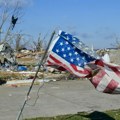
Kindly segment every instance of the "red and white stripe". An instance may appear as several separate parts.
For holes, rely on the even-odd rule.
[[[59,56],[55,53],[51,51],[47,59],[47,64],[45,65],[50,66],[54,65],[53,66],[55,65],[60,66],[64,68],[68,71],[77,76],[80,77],[84,78],[85,77],[88,75],[89,75],[89,71],[88,70],[78,66],[76,66],[72,64],[71,64],[64,59]]]
[[[100,60],[95,63],[96,64],[98,68],[100,68],[99,72],[97,74],[90,78],[90,80],[97,90],[105,93],[120,93],[120,66],[114,64],[108,63],[103,62],[103,61]]]

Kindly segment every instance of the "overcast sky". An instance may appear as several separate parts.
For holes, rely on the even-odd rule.
[[[54,29],[57,30],[61,29],[62,30],[72,34],[78,37],[82,41],[89,46],[95,45],[93,46],[96,48],[100,48],[111,47],[111,44],[115,43],[115,41],[116,37],[120,38],[120,0],[18,0],[21,1],[23,6],[24,6],[24,15],[22,18],[21,22],[17,25],[16,26],[15,30],[21,30],[25,33],[33,35],[34,37],[38,36],[39,32],[43,34],[43,36],[48,33],[50,34]],[[16,0],[8,0],[10,1],[12,6],[14,4]],[[4,0],[0,0],[0,4],[4,4],[3,3]]]

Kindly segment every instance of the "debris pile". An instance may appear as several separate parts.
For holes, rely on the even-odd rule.
[[[16,61],[15,52],[14,51],[8,43],[4,43],[0,45],[0,69],[2,70],[11,69],[15,69],[17,62]]]

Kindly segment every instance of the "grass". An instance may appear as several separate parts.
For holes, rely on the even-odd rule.
[[[33,79],[33,78],[35,74],[36,73],[27,74],[29,73],[22,73],[22,74],[18,72],[10,72],[4,71],[6,72],[3,71],[1,72],[0,73],[0,82],[2,80],[7,81],[14,80],[18,80],[31,79],[29,78]],[[38,78],[42,78],[43,74],[42,73],[38,73]]]
[[[82,112],[75,114],[64,115],[52,117],[41,117],[37,118],[25,119],[26,120],[120,120],[120,109],[116,110],[111,110],[103,112],[95,111],[90,113],[84,112]]]
[[[0,73],[0,80],[7,80],[5,81],[9,80],[18,79],[22,79],[26,76],[18,73],[7,72],[5,71],[6,72],[3,71],[1,72]]]
[[[17,62],[20,64],[22,64],[28,66],[35,66],[38,61],[36,60],[34,59],[36,58],[27,57],[23,57],[21,58],[17,58]]]
[[[6,81],[15,80],[20,80],[29,79],[33,79],[33,78],[35,75],[35,73],[24,73],[14,72],[4,71],[0,71],[0,82],[2,80]],[[60,80],[63,79],[64,80],[65,79],[65,75],[67,74],[64,73],[62,74],[48,73],[47,74],[43,72],[39,72],[37,76],[37,78],[41,79],[45,78],[52,79]]]

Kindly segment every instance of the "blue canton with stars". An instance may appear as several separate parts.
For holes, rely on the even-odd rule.
[[[71,64],[74,64],[75,65],[83,68],[85,64],[86,65],[89,62],[96,60],[96,58],[92,56],[91,57],[90,51],[89,49],[89,53],[86,51],[85,50],[84,52],[82,48],[84,47],[84,50],[86,49],[87,51],[88,49],[88,47],[83,44],[78,38],[74,37],[70,34],[66,34],[68,33],[62,31],[60,35],[59,34],[59,38],[58,40],[55,44],[52,50],[52,51],[65,60]]]

